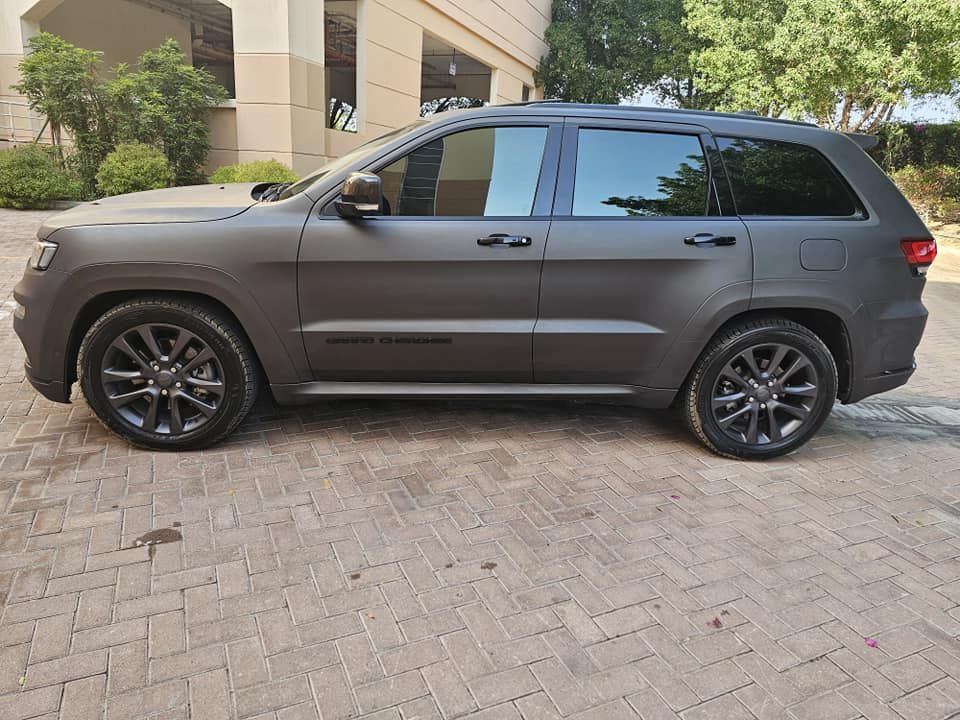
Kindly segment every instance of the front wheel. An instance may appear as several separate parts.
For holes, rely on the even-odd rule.
[[[183,300],[158,297],[130,301],[113,308],[93,324],[82,341],[78,359],[78,374],[83,392],[92,409],[107,428],[141,446],[158,449],[194,449],[214,445],[232,432],[250,410],[258,392],[258,376],[253,354],[242,334],[226,319],[208,307]]]
[[[701,356],[682,394],[682,405],[686,423],[694,435],[711,450],[723,456],[744,459],[767,459],[787,454],[807,442],[821,426],[831,411],[837,392],[837,371],[832,355],[821,339],[802,325],[783,319],[767,319],[747,322],[727,329],[718,334]]]

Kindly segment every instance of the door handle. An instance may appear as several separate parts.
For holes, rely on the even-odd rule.
[[[481,246],[506,247],[525,247],[532,245],[532,239],[526,236],[512,235],[500,233],[495,233],[486,237],[477,239],[477,244]]]
[[[736,244],[737,240],[735,236],[720,236],[710,233],[698,233],[698,234],[684,238],[684,243],[688,245],[705,245],[728,246]]]

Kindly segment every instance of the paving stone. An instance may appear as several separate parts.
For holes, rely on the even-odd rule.
[[[22,351],[9,323],[0,323],[0,719],[85,717],[103,710],[106,720],[239,717],[268,720],[512,718],[619,718],[704,720],[941,719],[960,708],[960,581],[960,452],[953,418],[960,412],[960,376],[953,367],[960,345],[960,251],[944,242],[923,295],[931,314],[910,385],[856,407],[837,407],[813,442],[787,457],[760,465],[719,459],[695,445],[670,414],[586,402],[458,401],[339,401],[299,408],[277,408],[266,394],[228,443],[201,453],[153,453],[131,447],[104,431],[81,398],[64,407],[41,399],[24,379]],[[49,214],[0,209],[0,322],[41,220]],[[130,545],[143,531],[177,524],[184,538],[149,551]],[[874,421],[868,417],[900,408],[919,423]]]

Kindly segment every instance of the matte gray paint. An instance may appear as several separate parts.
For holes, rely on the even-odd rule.
[[[807,238],[800,243],[800,262],[803,269],[810,271],[839,271],[845,269],[847,262],[847,254],[845,245],[842,241],[832,238]]]
[[[13,321],[27,351],[29,377],[49,398],[67,400],[70,331],[85,303],[105,292],[149,293],[173,290],[210,296],[233,311],[248,334],[279,400],[290,401],[325,395],[560,395],[628,397],[649,407],[667,405],[710,338],[723,323],[745,311],[829,311],[843,322],[852,355],[851,401],[901,384],[908,379],[927,314],[920,299],[925,280],[909,271],[899,247],[900,238],[928,236],[928,231],[888,178],[849,138],[803,124],[723,114],[540,103],[441,114],[413,135],[394,140],[358,162],[316,182],[304,194],[275,203],[254,203],[250,185],[180,188],[107,199],[51,218],[39,233],[61,244],[50,270],[27,270],[14,295],[27,309],[27,319]],[[667,219],[570,218],[572,144],[561,145],[561,128],[580,124],[696,133],[776,139],[810,144],[830,159],[863,202],[866,219],[704,217]],[[533,218],[380,218],[350,222],[325,212],[349,171],[375,171],[419,145],[452,131],[494,124],[546,124],[552,126]],[[525,248],[478,247],[476,239],[495,232],[528,235],[533,241]],[[700,231],[736,236],[737,244],[725,247],[684,245],[683,238]],[[451,342],[402,345],[378,340],[391,337],[440,338]],[[722,167],[714,167],[721,202],[731,209]],[[338,342],[349,337],[376,338],[373,345]],[[843,246],[847,258],[841,270],[836,244]]]

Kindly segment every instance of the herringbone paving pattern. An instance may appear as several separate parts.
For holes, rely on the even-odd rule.
[[[11,292],[42,214],[0,213],[0,718],[164,718],[291,720],[350,718],[630,718],[846,720],[942,720],[960,709],[960,434],[935,420],[960,407],[960,263],[946,254],[927,291],[933,314],[915,382],[881,401],[929,409],[934,422],[907,426],[837,412],[816,441],[786,460],[763,464],[729,463],[694,446],[672,415],[599,405],[564,403],[339,402],[291,411],[262,402],[237,436],[221,447],[200,453],[158,454],[133,449],[104,431],[82,402],[63,407],[41,400],[23,380],[21,351],[9,324]],[[144,533],[162,528],[183,534],[180,541],[137,545]]]

